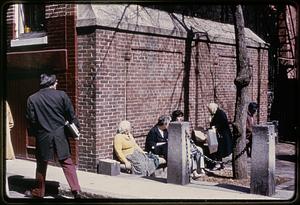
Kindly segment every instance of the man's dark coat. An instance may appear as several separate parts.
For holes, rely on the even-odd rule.
[[[161,156],[167,160],[167,156],[168,146],[167,147],[168,134],[167,130],[163,130],[164,136],[165,137],[161,136],[161,135],[158,129],[159,129],[157,125],[156,125],[150,130],[146,138],[145,149],[148,152],[152,151],[151,152],[153,153]],[[166,144],[158,146],[156,144],[160,142],[166,142]]]
[[[233,147],[233,143],[232,134],[230,129],[228,120],[226,115],[224,111],[218,108],[211,121],[210,126],[215,126],[217,131],[218,147],[218,149],[217,154],[221,157],[225,157],[231,154],[232,152]]]
[[[56,151],[58,159],[61,160],[70,157],[70,149],[69,142],[64,130],[64,126],[66,119],[70,122],[74,122],[78,127],[79,124],[77,119],[71,102],[69,98],[65,92],[61,91],[51,88],[43,88],[29,97],[27,101],[27,106],[26,117],[29,123],[29,135],[36,137],[36,157],[43,160],[48,160],[53,159],[54,153]]]

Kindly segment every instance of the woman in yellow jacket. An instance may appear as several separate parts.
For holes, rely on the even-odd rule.
[[[131,127],[130,122],[126,121],[121,121],[118,127],[117,133],[114,139],[114,149],[117,156],[121,163],[124,163],[127,169],[131,170],[133,174],[148,176],[154,173],[159,164],[159,160],[158,156],[150,153],[145,153],[139,146],[136,142],[131,133]]]

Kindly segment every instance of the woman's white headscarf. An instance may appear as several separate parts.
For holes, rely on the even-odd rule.
[[[211,114],[215,114],[218,108],[218,105],[215,103],[209,103],[207,106],[209,111],[210,111]]]

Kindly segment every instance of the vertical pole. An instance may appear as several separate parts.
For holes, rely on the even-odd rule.
[[[185,52],[184,71],[184,77],[183,81],[184,93],[184,120],[187,121],[189,120],[189,87],[190,77],[191,61],[192,47],[192,43],[194,35],[192,29],[188,29],[187,32],[187,37],[185,43]]]

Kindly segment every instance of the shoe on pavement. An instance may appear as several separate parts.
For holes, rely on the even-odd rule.
[[[72,191],[72,193],[74,197],[74,199],[80,199],[84,198],[80,191]]]
[[[195,180],[201,177],[206,176],[204,175],[206,174],[202,173],[193,172],[192,175],[192,179]]]
[[[206,176],[206,172],[204,168],[201,168],[200,174],[205,174]]]
[[[225,168],[224,164],[223,163],[221,164],[216,164],[216,166],[212,169],[210,170],[215,171],[220,170]]]
[[[24,192],[25,197],[38,199],[42,199],[43,197],[33,195],[32,192],[33,191],[27,190]]]

